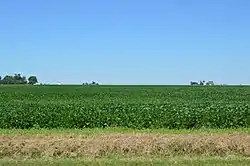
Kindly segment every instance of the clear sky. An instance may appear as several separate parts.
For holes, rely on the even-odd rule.
[[[220,84],[250,84],[250,0],[244,0],[88,0],[1,0],[0,5],[0,75],[19,73],[27,76],[32,75],[37,75],[40,82],[47,83],[78,83],[89,82],[93,80],[105,84],[187,84],[191,81],[212,80]]]

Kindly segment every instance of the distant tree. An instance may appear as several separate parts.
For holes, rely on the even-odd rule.
[[[96,82],[94,81],[93,80],[91,84],[94,85],[100,85]]]
[[[36,76],[30,76],[28,79],[28,84],[34,85],[34,84],[38,83],[38,80]]]
[[[206,84],[206,85],[211,86],[215,85],[213,81],[208,81]]]
[[[200,85],[204,85],[205,84],[205,80],[201,81],[200,80]]]
[[[27,81],[25,76],[21,76],[21,74],[16,74],[13,76],[14,82],[14,84],[27,84]]]
[[[87,82],[82,84],[83,85],[99,85],[97,82],[93,81],[90,83]]]
[[[13,76],[6,75],[1,81],[2,84],[15,84],[15,81]]]
[[[17,80],[21,80],[22,79],[21,74],[14,74],[14,79]]]
[[[198,85],[198,82],[192,82],[191,80],[190,85]]]
[[[0,79],[0,84],[27,84],[28,82],[25,76],[23,76],[20,74],[14,74],[14,76],[7,75],[2,78],[1,76]],[[33,84],[37,83],[37,79],[36,76],[30,76],[32,77],[28,79],[31,79],[28,81],[32,84]]]

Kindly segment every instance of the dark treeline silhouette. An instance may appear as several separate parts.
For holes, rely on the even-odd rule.
[[[21,75],[22,74],[14,74],[14,76],[7,75],[2,78],[0,75],[0,84],[29,84],[33,85],[37,83],[38,83],[37,77],[35,76],[30,76],[27,80],[26,77]]]
[[[203,81],[197,82],[192,82],[191,80],[190,85],[206,85],[210,86],[215,85],[213,81],[208,81],[207,83],[204,79]]]
[[[98,85],[100,84],[94,81],[90,82],[92,83],[86,83],[88,82],[81,84],[84,85]]]

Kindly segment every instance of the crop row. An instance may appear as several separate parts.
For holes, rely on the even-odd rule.
[[[18,103],[20,104],[9,104],[1,107],[0,120],[0,128],[30,128],[34,127],[49,128],[83,128],[88,127],[92,128],[97,127],[125,127],[142,129],[140,128],[167,128],[172,129],[189,128],[228,128],[249,127],[249,113],[250,105],[245,105],[238,106],[236,105],[206,105],[202,104],[198,105],[186,104],[170,104],[172,103],[164,104],[130,104],[126,103],[120,104],[113,103],[107,104],[88,105],[74,104],[62,104],[58,105],[50,104],[42,104],[34,103],[24,104]]]
[[[85,128],[122,127],[142,129],[147,128],[190,129],[205,128],[231,128],[250,127],[250,101],[248,95],[250,87],[235,89],[236,87],[225,89],[219,87],[210,89],[187,87],[175,88],[177,87],[143,88],[138,87],[134,88],[103,88],[55,87],[0,87],[0,124],[0,128],[19,128],[24,129],[36,127],[41,128]]]

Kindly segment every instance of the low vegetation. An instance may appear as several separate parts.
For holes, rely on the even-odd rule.
[[[96,86],[67,86],[63,85],[59,86],[45,85],[33,86],[5,85],[0,87],[0,165],[130,165],[248,165],[250,161],[250,137],[249,133],[250,119],[250,100],[249,96],[250,87],[246,86],[103,86],[95,83]]]
[[[0,136],[1,141],[0,148],[1,148],[0,155],[1,158],[6,157],[11,157],[16,158],[20,157],[31,158],[76,158],[91,157],[96,158],[101,157],[105,157],[109,155],[132,156],[132,155],[139,156],[159,156],[163,157],[186,156],[218,156],[222,157],[227,156],[235,156],[250,157],[250,134],[229,134],[231,135],[215,134],[206,135],[198,134],[191,135],[185,134],[180,134],[176,135],[172,134],[165,135],[161,134],[133,134],[129,133],[127,134],[111,134],[91,136],[77,135],[39,135],[4,135]]]
[[[68,129],[56,130],[40,129],[22,130],[18,129],[6,130],[0,129],[0,140],[2,140],[0,144],[0,164],[7,165],[242,165],[248,165],[250,161],[250,140],[249,129],[225,130],[198,130],[194,131],[186,130],[141,130],[114,128],[106,129]]]
[[[8,129],[13,128],[27,129],[32,128],[94,128],[117,127],[140,129],[150,128],[153,129],[165,128],[170,129],[192,129],[209,128],[213,129],[234,128],[246,128],[250,126],[250,100],[249,95],[250,91],[250,87],[246,86],[233,87],[233,86],[157,86],[1,86],[0,91],[0,128]]]

